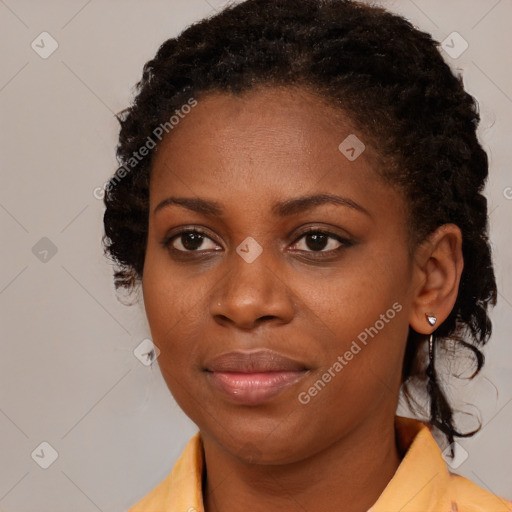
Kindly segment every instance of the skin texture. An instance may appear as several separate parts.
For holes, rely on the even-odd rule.
[[[440,325],[455,303],[462,266],[460,230],[454,225],[443,225],[411,254],[407,234],[406,206],[401,191],[385,183],[375,171],[379,156],[366,138],[318,98],[302,90],[266,88],[235,96],[212,92],[199,99],[198,106],[161,142],[152,164],[148,242],[142,283],[145,307],[154,342],[161,351],[158,362],[168,386],[181,408],[198,426],[203,437],[207,472],[204,499],[207,512],[249,510],[367,510],[377,499],[397,469],[401,455],[397,449],[393,424],[401,381],[401,369],[409,328],[428,335],[433,330],[424,315],[434,313]],[[203,366],[214,357],[234,349],[270,348],[305,364],[311,370],[298,382],[265,403],[251,406],[233,403],[211,386]],[[298,401],[298,394],[309,389],[365,329],[375,324],[397,302],[402,308],[307,405]],[[272,204],[299,196],[329,193],[350,199],[368,212],[344,205],[325,204],[281,218],[272,212]],[[221,216],[200,214],[174,204],[155,211],[157,205],[170,196],[207,199],[219,202],[225,210]],[[350,133],[366,143],[366,150],[352,163],[337,148]],[[198,250],[186,252],[182,237],[169,238],[192,226],[203,230],[206,237]],[[347,244],[330,237],[320,251],[303,234],[304,228],[316,228],[349,240]],[[235,250],[248,237],[255,239],[264,251],[249,264]]]

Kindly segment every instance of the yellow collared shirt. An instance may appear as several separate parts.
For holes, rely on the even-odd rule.
[[[466,478],[450,473],[444,460],[440,449],[427,426],[417,420],[396,416],[395,422],[398,441],[405,455],[393,477],[377,501],[367,512],[512,512],[512,503],[485,490]],[[204,512],[202,490],[202,478],[204,463],[203,445],[199,431],[190,440],[168,476],[146,496],[127,511],[130,512]]]

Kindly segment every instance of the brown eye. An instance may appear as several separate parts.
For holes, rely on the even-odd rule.
[[[307,252],[329,252],[338,250],[341,246],[349,244],[348,242],[335,234],[315,230],[304,233],[299,239],[299,241],[304,239],[302,246],[297,242],[294,243],[297,249],[306,251]]]
[[[217,245],[207,236],[203,233],[197,230],[187,230],[174,235],[164,242],[166,246],[180,252],[200,252],[199,249],[206,250],[216,250]],[[209,241],[211,242],[210,247],[204,242]]]

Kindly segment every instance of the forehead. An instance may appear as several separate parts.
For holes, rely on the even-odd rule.
[[[224,202],[242,197],[246,207],[253,202],[255,206],[267,197],[278,198],[302,195],[306,192],[315,193],[338,192],[362,197],[373,188],[385,185],[376,172],[378,154],[363,134],[355,130],[351,121],[342,111],[334,109],[327,100],[301,89],[293,88],[260,88],[238,95],[217,92],[198,97],[198,103],[161,142],[153,159],[152,168],[150,201],[153,206],[167,195],[205,196],[205,191]]]

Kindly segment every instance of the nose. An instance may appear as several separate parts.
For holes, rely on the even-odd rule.
[[[229,270],[211,295],[210,304],[210,313],[219,325],[234,325],[240,329],[249,330],[264,322],[272,322],[283,324],[290,322],[294,314],[294,302],[292,298],[292,291],[286,281],[285,272],[278,273],[276,266],[270,266],[271,255],[264,252],[254,261],[249,263],[234,252]]]

